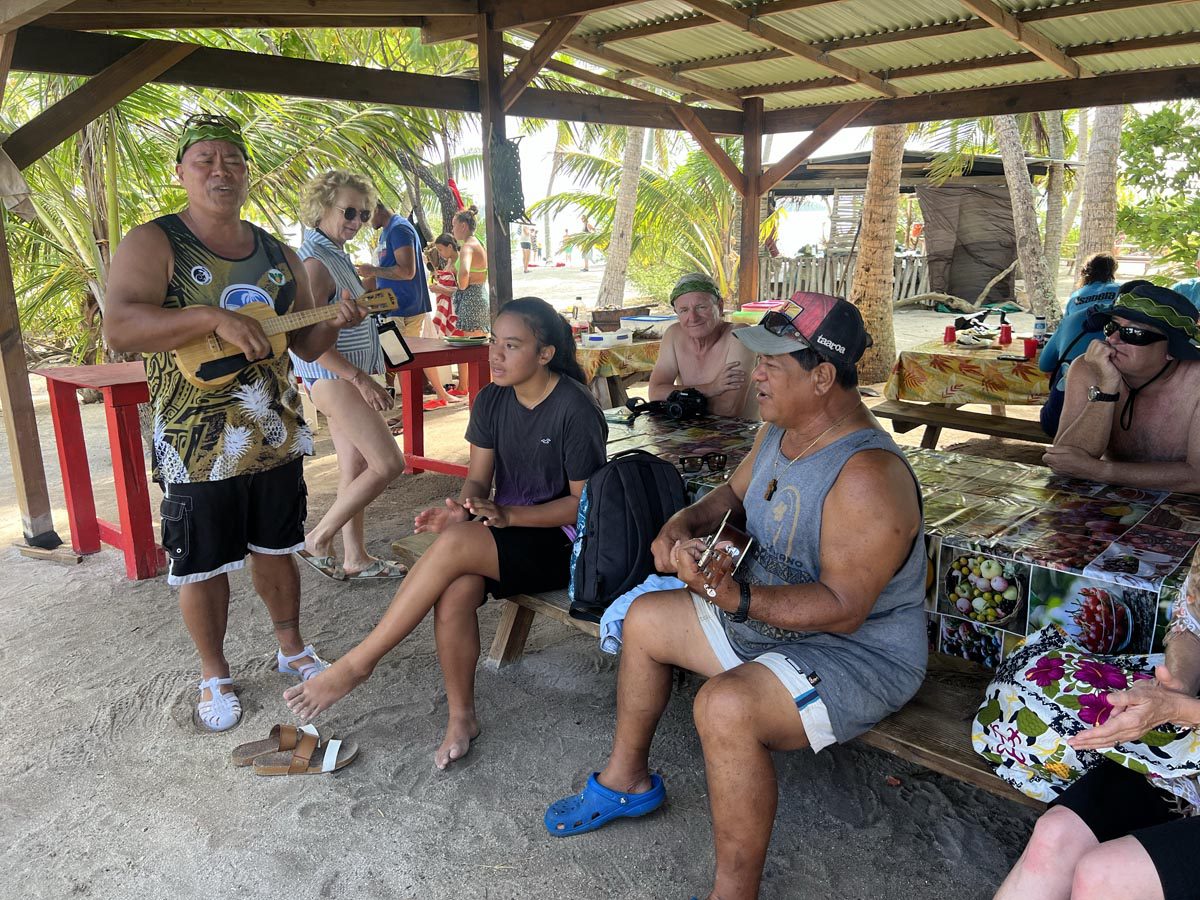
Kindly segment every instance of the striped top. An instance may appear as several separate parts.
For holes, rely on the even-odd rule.
[[[298,254],[301,260],[315,258],[323,264],[336,284],[334,294],[325,302],[332,303],[339,299],[343,290],[348,290],[353,298],[361,296],[365,291],[348,254],[317,229],[306,229]],[[384,361],[374,318],[369,316],[358,325],[340,330],[335,349],[351,364],[372,375],[384,372]],[[321,379],[334,379],[339,377],[315,361],[307,362],[292,354],[293,365],[297,374],[309,382]]]

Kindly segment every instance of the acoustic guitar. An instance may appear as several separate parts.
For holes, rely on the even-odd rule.
[[[245,368],[266,360],[249,361],[239,347],[221,338],[215,332],[195,339],[171,351],[173,357],[182,375],[189,382],[200,389],[215,389],[230,384]],[[335,318],[338,313],[338,303],[289,313],[279,316],[268,303],[252,302],[234,311],[258,320],[271,345],[270,359],[286,353],[288,344],[287,333]],[[364,293],[355,301],[372,314],[397,308],[397,298],[391,289],[385,288]]]
[[[705,548],[696,564],[706,578],[703,587],[705,593],[710,599],[716,597],[718,587],[727,577],[731,577],[746,559],[754,541],[753,537],[729,522],[730,515],[728,511],[715,533],[708,538]]]

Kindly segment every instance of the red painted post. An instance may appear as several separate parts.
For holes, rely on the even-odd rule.
[[[416,474],[425,470],[413,466],[411,460],[424,455],[423,412],[423,370],[413,363],[398,372],[401,384],[402,399],[403,443],[409,474]]]
[[[152,521],[149,490],[136,401],[131,402],[127,392],[121,392],[122,396],[114,396],[121,386],[103,389],[114,473],[114,478],[121,531],[121,546],[125,556],[127,577],[137,580],[155,577],[166,560],[155,538]]]
[[[79,554],[91,554],[101,550],[101,539],[97,520],[92,481],[83,431],[76,387],[51,378],[47,382],[53,424],[66,502],[72,547]]]

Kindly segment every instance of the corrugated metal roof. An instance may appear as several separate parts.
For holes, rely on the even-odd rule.
[[[896,78],[897,86],[916,94],[1038,82],[1064,77],[1058,69],[1044,60],[1002,65],[985,58],[1031,53],[999,28],[986,27],[957,0],[922,0],[905,3],[892,0],[834,0],[813,7],[770,15],[770,2],[759,21],[798,40],[830,51],[832,58],[883,77],[895,70],[975,60],[979,63],[948,72],[915,73]],[[617,38],[620,30],[673,20],[695,19],[696,9],[679,0],[652,0],[587,14],[578,33],[605,37],[601,46],[671,70],[680,63],[772,49],[771,42],[729,24],[715,22],[623,40]],[[1100,0],[994,0],[1014,14],[1026,13],[1027,25],[1058,46],[1069,47],[1200,32],[1200,0],[1149,0],[1124,10],[1087,11]],[[794,56],[686,70],[680,73],[695,82],[728,91],[828,78],[834,74],[820,63]],[[1089,72],[1100,74],[1155,68],[1200,65],[1199,43],[1082,55],[1077,60]],[[853,83],[764,94],[764,105],[770,109],[816,106],[878,96],[876,92]],[[865,38],[865,45],[839,49],[829,44]],[[1070,16],[1037,16],[1039,9],[1071,11]],[[917,34],[904,40],[904,33],[934,27],[947,33]],[[749,10],[747,0],[733,0],[731,6]]]

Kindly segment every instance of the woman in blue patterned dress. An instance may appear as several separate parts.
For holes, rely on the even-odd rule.
[[[404,471],[404,459],[380,412],[391,408],[391,400],[384,387],[371,377],[385,370],[375,322],[369,317],[358,326],[341,331],[336,346],[311,363],[293,356],[293,364],[319,411],[327,417],[338,460],[340,477],[336,499],[319,523],[307,533],[302,557],[325,574],[338,578],[398,577],[405,573],[404,566],[371,557],[364,542],[364,508]],[[317,304],[336,301],[343,296],[358,297],[365,291],[345,247],[370,218],[376,200],[370,184],[363,176],[332,169],[313,178],[304,188],[300,209],[306,232],[299,252]],[[345,553],[340,567],[333,553],[333,540],[340,529]]]

